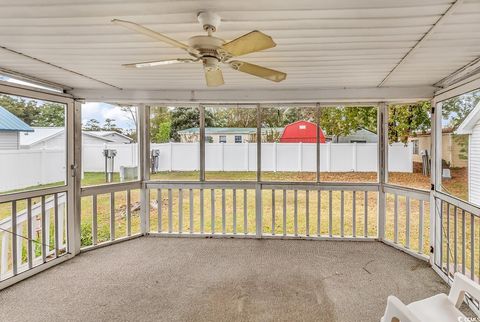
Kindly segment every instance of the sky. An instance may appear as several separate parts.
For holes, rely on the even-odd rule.
[[[89,103],[82,104],[82,124],[86,124],[90,119],[96,119],[102,126],[107,118],[114,119],[116,126],[125,130],[136,128],[135,127],[133,121],[132,121],[128,112],[124,112],[117,106],[105,103],[93,102]]]

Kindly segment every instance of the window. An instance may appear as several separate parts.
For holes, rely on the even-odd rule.
[[[320,141],[320,181],[329,182],[378,182],[378,145],[377,122],[377,107],[353,106],[327,106],[320,109],[320,128],[326,140]]]
[[[235,138],[235,143],[242,143],[243,141],[242,140],[242,136],[236,135]]]
[[[430,102],[425,101],[411,104],[398,104],[388,106],[388,183],[417,189],[430,190],[430,161],[431,125]]]
[[[15,96],[0,94],[0,194],[17,192],[65,185],[67,169],[66,164],[66,104]]]
[[[200,113],[198,108],[194,107],[182,107],[150,106],[150,118],[151,180],[180,180],[199,181],[200,159]],[[211,117],[206,114],[206,120],[207,124],[211,125]],[[214,141],[210,135],[205,138],[207,142]]]
[[[219,138],[219,143],[227,143],[227,140],[225,135],[220,135]]]
[[[138,180],[139,176],[138,159],[138,153],[139,149],[137,141],[137,111],[136,107],[130,106],[120,106],[103,103],[86,103],[82,105],[82,186],[88,186],[102,184],[113,182],[122,182]]]
[[[411,140],[413,152],[414,155],[419,155],[419,140],[417,139],[413,139],[415,140]]]

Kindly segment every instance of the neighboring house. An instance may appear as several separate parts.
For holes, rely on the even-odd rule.
[[[233,128],[207,127],[205,129],[206,143],[241,143],[256,142],[256,128]],[[188,129],[178,131],[182,143],[193,142],[199,142],[199,128],[190,128]],[[267,137],[271,135],[280,137],[283,130],[283,128],[269,128],[267,129],[262,129],[262,142],[267,141]]]
[[[468,166],[468,160],[461,156],[465,154],[461,151],[463,147],[458,143],[462,141],[462,134],[453,132],[453,130],[449,128],[442,129],[442,159],[446,161],[453,168],[462,168]],[[419,134],[408,138],[408,141],[411,142],[413,149],[413,162],[422,162],[422,152],[427,151],[429,156],[431,156],[431,134],[429,133]]]
[[[20,145],[20,137],[21,133],[33,132],[33,129],[27,124],[11,113],[6,109],[0,106],[0,150],[15,150],[19,149]]]
[[[469,201],[480,206],[480,102],[476,106],[459,126],[456,132],[457,134],[468,135],[468,173],[469,195]]]
[[[66,143],[65,132],[65,128],[61,127],[32,127],[33,132],[24,133],[20,134],[20,148],[25,149],[53,149],[62,148]],[[89,144],[97,144],[116,143],[109,139],[92,134],[91,132],[83,131],[82,136],[82,144],[88,145]]]
[[[368,130],[363,128],[362,128],[346,136],[340,136],[336,137],[336,136],[327,135],[327,141],[329,141],[337,143],[377,143],[378,141],[378,137],[377,133]]]
[[[134,143],[133,139],[123,134],[119,133],[115,131],[84,131],[84,133],[86,133],[94,135],[103,138],[107,139],[112,142],[115,143],[122,143],[127,144]]]
[[[308,121],[299,121],[286,125],[280,139],[281,143],[317,143],[317,128],[319,131],[319,142],[324,143],[326,142],[324,133],[316,124]]]

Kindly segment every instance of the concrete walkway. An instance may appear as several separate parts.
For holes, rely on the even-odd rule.
[[[353,242],[319,241],[162,238],[147,237],[126,242],[85,253],[73,259],[0,292],[0,321],[237,321],[379,321],[385,309],[387,295],[394,294],[407,303],[441,292],[447,292],[447,286],[426,263],[378,242]]]

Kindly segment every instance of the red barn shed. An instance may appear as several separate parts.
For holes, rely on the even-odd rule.
[[[286,126],[280,139],[280,143],[300,143],[298,142],[307,143],[317,143],[317,124],[307,121],[297,121]],[[319,139],[320,143],[325,143],[325,136],[322,130],[320,128],[319,135]]]

